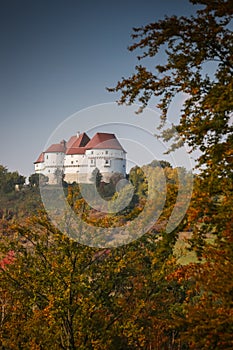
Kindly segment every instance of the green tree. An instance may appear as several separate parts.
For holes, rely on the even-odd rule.
[[[40,187],[39,186],[39,184],[46,184],[49,180],[49,178],[43,174],[33,173],[35,174],[32,174],[29,178],[29,182],[30,186]]]
[[[15,189],[15,185],[23,185],[25,182],[25,177],[21,175],[16,171],[14,172],[8,172],[6,177],[6,181],[5,192],[11,192]]]
[[[37,186],[38,188],[39,184],[39,174],[35,173],[33,174],[31,174],[29,178],[29,182],[30,186]]]
[[[95,168],[92,172],[91,178],[90,181],[95,184],[97,189],[99,188],[101,182],[103,177],[98,168]]]
[[[0,166],[0,191],[3,192],[8,193],[14,191],[15,187],[16,184],[22,186],[25,182],[25,180],[26,178],[18,173],[18,171],[10,172],[9,172],[7,168],[1,165]]]
[[[7,180],[6,181],[8,171],[6,167],[2,165],[0,165],[0,191],[3,192],[5,188]]]
[[[60,168],[56,168],[54,174],[55,179],[57,184],[63,183],[62,182],[64,176],[64,172],[63,169]]]
[[[146,196],[147,190],[148,189],[146,177],[141,167],[136,166],[132,168],[131,169],[129,175],[129,181],[133,184],[135,193],[139,198],[144,197]]]
[[[172,168],[171,164],[167,161],[162,160],[158,161],[159,160],[153,160],[149,165],[149,166],[154,167],[168,168]]]

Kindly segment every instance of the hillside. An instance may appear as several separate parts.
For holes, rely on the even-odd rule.
[[[19,191],[12,191],[8,193],[1,193],[0,200],[0,219],[8,220],[23,218],[36,214],[37,211],[42,208],[42,203],[41,201],[39,189],[35,187],[31,187],[27,186],[28,187],[24,187]]]

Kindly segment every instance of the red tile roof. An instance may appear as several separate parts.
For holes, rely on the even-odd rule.
[[[112,149],[121,150],[125,152],[121,145],[114,134],[108,133],[96,133],[91,140],[86,133],[81,133],[78,137],[75,135],[71,137],[67,143],[63,140],[58,144],[52,144],[46,151],[41,153],[37,160],[33,163],[39,163],[44,162],[44,153],[66,153],[67,155],[78,154],[85,154],[86,149]]]
[[[121,150],[125,152],[121,145],[114,134],[106,133],[96,133],[86,146],[86,149],[112,149]]]
[[[86,150],[86,145],[90,140],[90,139],[86,133],[83,133],[78,136],[80,137],[74,136],[72,136],[67,143],[67,147],[66,154],[70,155],[73,154],[84,154]]]
[[[44,161],[44,153],[42,152],[38,158],[34,163],[34,164],[39,163],[43,163]]]
[[[65,141],[61,141],[61,143],[57,144],[53,144],[44,152],[47,153],[57,153],[57,152],[61,153],[65,153],[66,150]]]
[[[73,135],[75,136],[71,136],[69,140],[68,140],[66,145],[67,147],[67,149],[72,147],[72,146],[77,139],[77,135]]]

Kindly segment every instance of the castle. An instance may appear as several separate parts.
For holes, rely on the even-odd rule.
[[[80,183],[91,183],[94,169],[98,168],[102,176],[102,181],[109,182],[111,177],[114,173],[119,173],[125,177],[126,173],[126,153],[114,134],[108,133],[97,133],[90,139],[86,133],[78,134],[73,136],[67,142],[64,140],[57,144],[53,144],[41,154],[35,162],[35,173],[42,174],[48,177],[48,183],[53,184],[57,183],[58,173],[63,174],[64,179],[67,183],[71,183],[75,182]]]

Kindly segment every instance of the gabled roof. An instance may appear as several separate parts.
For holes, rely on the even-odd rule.
[[[121,145],[114,134],[108,133],[96,133],[86,146],[86,149],[112,149],[121,150],[125,152]]]
[[[64,140],[62,141],[58,144],[53,144],[43,153],[65,153],[66,149],[65,141]]]
[[[80,137],[74,136],[72,136],[67,143],[67,148],[66,153],[67,155],[76,154],[84,154],[86,150],[86,145],[90,140],[90,139],[86,133],[83,133],[78,136]]]
[[[77,139],[77,136],[75,135],[73,136],[71,136],[69,140],[68,140],[66,145],[67,147],[67,149],[72,147],[72,146]]]
[[[63,140],[57,144],[52,144],[46,151],[41,153],[37,160],[33,164],[44,162],[44,153],[66,153],[67,155],[78,154],[85,154],[86,149],[113,149],[120,150],[125,152],[121,145],[114,134],[108,133],[96,133],[91,140],[86,133],[83,133],[78,136],[75,135],[71,137],[67,143]]]
[[[38,158],[34,163],[34,164],[39,163],[43,163],[44,161],[44,153],[42,152]]]

